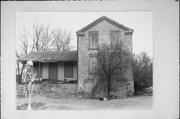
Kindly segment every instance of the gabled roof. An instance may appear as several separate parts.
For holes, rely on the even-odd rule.
[[[103,16],[101,17],[89,24],[78,31],[75,33],[80,34],[85,31],[91,28],[101,22],[105,20],[106,21],[112,24],[118,26],[116,27],[122,28],[130,32],[133,32],[134,30],[124,26],[121,24],[120,24],[117,22],[105,16]]]
[[[77,61],[77,51],[57,51],[59,52],[55,51],[50,51],[44,52],[40,51],[42,52],[32,52],[30,53],[20,60],[21,62],[25,62],[26,61],[31,60],[35,62],[51,62],[66,61]]]

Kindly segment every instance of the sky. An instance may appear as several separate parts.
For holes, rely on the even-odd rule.
[[[77,45],[77,41],[76,32],[90,23],[102,16],[105,16],[110,18],[120,23],[121,24],[134,30],[133,37],[132,35],[133,47],[133,53],[138,54],[141,52],[146,52],[152,59],[153,57],[153,16],[152,12],[141,12],[143,11],[133,12],[127,11],[125,12],[117,11],[115,12],[17,12],[16,15],[16,48],[19,52],[20,51],[19,42],[19,35],[23,32],[23,28],[31,32],[33,23],[37,23],[50,24],[50,28],[55,28],[60,27],[60,28],[70,32],[72,36],[73,41],[69,44],[74,48],[72,49],[76,49]]]

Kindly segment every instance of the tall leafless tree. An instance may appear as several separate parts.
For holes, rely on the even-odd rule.
[[[23,32],[20,36],[20,42],[21,42],[20,46],[22,49],[24,55],[26,55],[31,51],[51,51],[49,50],[61,51],[70,50],[70,41],[72,40],[71,35],[71,33],[65,30],[61,30],[61,28],[60,27],[52,29],[51,31],[50,26],[50,24],[36,23],[34,23],[32,27],[32,31],[28,32],[27,31],[25,28]]]
[[[28,32],[24,27],[23,32],[24,33],[20,34],[20,38],[19,36],[20,40],[20,46],[22,50],[22,53],[20,54],[25,55],[27,55],[29,51],[30,48],[29,39],[30,41]],[[18,56],[20,56],[19,54]]]
[[[29,53],[32,49],[30,45],[29,39],[30,41],[30,39],[28,31],[24,28],[22,34],[21,33],[19,37],[20,43],[19,47],[21,48],[19,53],[16,49],[16,66],[17,64],[16,68],[17,72],[17,76],[16,79],[17,77],[17,82],[20,83],[21,83],[21,73],[23,68],[19,61],[20,59]]]
[[[100,83],[101,82],[103,82],[103,85],[107,100],[108,99],[110,99],[110,94],[113,78],[113,77],[117,75],[122,77],[124,72],[126,71],[132,61],[131,55],[127,49],[123,47],[125,46],[121,43],[114,46],[112,46],[104,44],[100,47],[98,52],[97,54],[98,64],[96,68],[97,73],[99,76]],[[124,80],[123,78],[122,80]]]
[[[32,35],[33,47],[33,51],[49,51],[51,47],[52,36],[52,32],[50,30],[50,25],[48,24],[46,25],[41,23],[41,24],[36,23],[34,24],[33,25]]]
[[[67,30],[62,30],[61,28],[57,28],[53,30],[53,45],[55,50],[58,51],[65,51],[70,50],[71,46],[70,48],[70,41],[72,40],[70,32],[65,31]]]
[[[19,54],[16,50],[16,71],[17,75],[16,73],[16,79],[17,83],[22,83],[21,76],[22,76],[22,72],[24,65],[23,65],[18,61],[21,60],[21,58],[25,55],[23,54]]]

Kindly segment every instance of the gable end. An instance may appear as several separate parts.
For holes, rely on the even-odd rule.
[[[134,30],[124,26],[121,24],[120,24],[117,22],[105,16],[103,16],[101,17],[88,25],[84,27],[75,33],[78,35],[83,34],[83,32],[84,32],[91,28],[99,23],[103,21],[106,21],[113,25],[118,26],[116,27],[122,28],[129,32],[132,32],[132,34]]]

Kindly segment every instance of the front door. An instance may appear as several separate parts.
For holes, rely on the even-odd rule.
[[[58,63],[49,63],[49,79],[57,80],[58,78]]]

